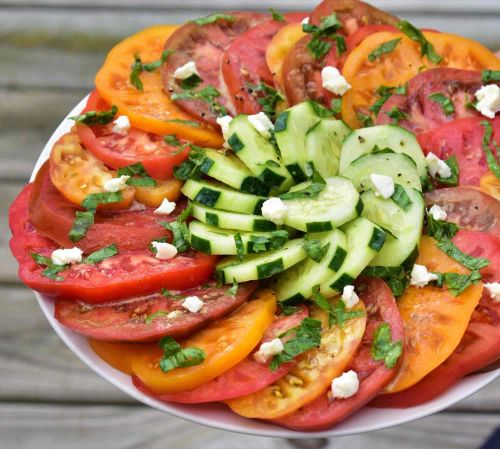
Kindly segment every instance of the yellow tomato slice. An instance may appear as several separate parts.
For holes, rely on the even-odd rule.
[[[311,317],[322,321],[322,335],[320,347],[309,351],[299,358],[297,365],[288,375],[260,391],[243,397],[227,401],[231,409],[238,414],[249,418],[274,419],[291,413],[325,393],[331,383],[332,379],[341,375],[351,361],[362,339],[366,323],[366,316],[355,318],[346,322],[342,329],[335,325],[328,329],[328,318],[326,313],[318,308],[311,312]],[[364,305],[361,301],[354,309],[365,311]]]
[[[74,133],[67,133],[61,137],[52,149],[50,157],[50,177],[53,184],[62,195],[74,204],[81,205],[83,201],[88,195],[105,192],[104,183],[109,180],[116,177],[116,172],[108,169],[105,165],[82,146],[79,137]],[[128,208],[134,197],[134,188],[129,186],[122,191],[123,199],[120,203],[101,204],[98,208],[113,209],[119,209]]]
[[[151,351],[156,349],[156,345],[151,344],[131,343],[120,343],[89,339],[89,345],[98,356],[114,368],[126,374],[131,375],[133,374],[131,367],[132,361],[135,358],[143,354],[147,350]]]
[[[284,59],[289,52],[300,39],[306,35],[302,30],[302,23],[291,23],[280,29],[272,39],[266,50],[266,63],[275,80],[275,84],[283,91],[283,83],[282,68]]]
[[[420,55],[420,45],[401,33],[379,32],[371,35],[366,38],[350,53],[345,62],[342,72],[352,87],[343,97],[342,106],[342,116],[348,125],[354,128],[358,128],[362,125],[357,115],[368,113],[368,109],[378,98],[376,91],[380,86],[396,86],[403,85],[422,70],[438,67],[447,67],[474,70],[490,69],[495,70],[500,70],[500,60],[489,50],[477,42],[453,34],[430,32],[424,32],[425,38],[434,45],[436,53],[444,59],[437,65]],[[373,61],[369,60],[368,55],[382,44],[397,38],[402,38],[395,50]]]
[[[205,353],[206,357],[203,363],[192,367],[180,368],[165,373],[160,370],[158,363],[162,356],[162,351],[157,347],[133,359],[131,367],[133,372],[144,384],[157,393],[175,393],[194,389],[218,376],[243,360],[259,342],[267,329],[272,322],[276,308],[276,297],[270,290],[262,290],[256,294],[256,298],[248,302],[232,314],[209,325],[181,343],[183,347],[193,347],[202,349]]]
[[[117,106],[120,114],[127,115],[133,126],[148,131],[158,134],[176,134],[178,137],[193,141],[201,145],[219,147],[223,142],[219,133],[203,124],[183,124],[182,121],[189,121],[193,119],[173,103],[165,92],[160,69],[152,72],[143,71],[140,77],[143,84],[143,91],[139,90],[130,83],[129,79],[135,53],[139,55],[144,63],[155,61],[161,57],[165,41],[178,28],[175,26],[163,25],[148,28],[120,42],[109,53],[103,65],[97,74],[95,80],[96,87],[102,97],[109,103]]]
[[[480,182],[480,190],[499,200],[500,200],[500,180],[490,172],[481,177]]]
[[[404,355],[399,372],[384,392],[394,393],[410,387],[415,384],[447,359],[458,345],[466,329],[472,314],[480,299],[483,287],[480,283],[469,287],[462,293],[456,297],[452,296],[445,287],[426,286],[422,288],[410,286],[399,300],[398,305],[405,327],[405,344]],[[429,271],[442,273],[449,272],[468,274],[468,270],[449,257],[438,248],[434,239],[423,236],[420,247],[420,254],[416,262],[426,266]]]
[[[135,199],[139,202],[149,207],[159,207],[164,199],[166,198],[170,201],[176,201],[180,196],[181,192],[180,190],[183,184],[180,180],[173,178],[165,181],[156,181],[157,185],[153,187],[137,186],[135,188]]]

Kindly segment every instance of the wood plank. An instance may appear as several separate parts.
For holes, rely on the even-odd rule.
[[[225,449],[272,449],[297,447],[282,439],[276,439],[223,432],[189,423],[154,410],[141,407],[113,406],[65,406],[10,404],[1,404],[0,409],[0,449],[19,447],[26,449],[85,449],[92,447],[103,449],[141,448],[152,449],[177,449],[186,448]],[[498,424],[498,417],[493,415],[469,414],[442,414],[386,430],[328,440],[323,447],[327,449],[357,449],[389,447],[402,447],[409,449],[426,447],[445,449],[468,449],[480,446]]]

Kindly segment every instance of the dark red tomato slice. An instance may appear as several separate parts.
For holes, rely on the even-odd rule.
[[[358,375],[360,386],[358,392],[350,398],[330,400],[330,396],[326,394],[294,413],[274,421],[290,429],[311,431],[326,429],[343,420],[355,412],[375,397],[391,380],[397,372],[397,367],[388,369],[382,361],[376,362],[372,359],[371,352],[372,341],[375,330],[383,322],[388,323],[391,328],[393,341],[404,340],[404,327],[394,298],[391,291],[385,282],[379,279],[370,278],[362,281],[359,287],[362,299],[365,303],[368,319],[366,330],[360,347],[349,369],[354,370]]]
[[[132,378],[134,385],[143,392],[163,401],[182,403],[201,403],[223,401],[251,394],[268,386],[288,373],[295,366],[294,362],[283,364],[273,373],[268,366],[255,362],[251,355],[241,362],[218,377],[194,390],[175,394],[154,395],[137,377]],[[290,329],[299,325],[302,320],[309,315],[305,307],[291,316],[284,316],[278,317],[266,332],[261,342],[270,341]]]
[[[447,212],[447,220],[457,224],[462,228],[474,231],[488,232],[494,235],[500,235],[500,202],[494,198],[486,194],[475,188],[469,187],[457,187],[455,188],[448,188],[438,189],[425,193],[425,202],[428,209],[435,204],[440,206]]]
[[[116,169],[139,162],[141,162],[150,176],[159,180],[165,180],[172,177],[173,168],[187,158],[189,151],[189,146],[179,152],[179,147],[168,145],[161,136],[131,127],[125,135],[119,134],[112,131],[113,123],[106,125],[89,126],[82,124],[76,125],[76,131],[84,146],[96,157],[108,166]],[[86,107],[83,112],[93,110],[102,111],[110,108],[96,90],[91,93]]]
[[[172,291],[172,295],[181,295],[182,297],[197,296],[205,303],[200,313],[191,313],[181,306],[182,299],[177,296],[171,296],[167,297],[159,293],[146,297],[142,297],[115,303],[96,305],[91,305],[62,298],[55,301],[55,317],[64,325],[79,333],[99,340],[112,341],[150,341],[166,336],[178,338],[184,337],[214,320],[218,319],[234,310],[249,298],[258,285],[254,282],[239,285],[238,291],[235,296],[228,295],[228,286],[216,287],[213,283],[206,286],[194,288],[182,291]],[[167,319],[167,314],[174,311],[179,311],[180,315]]]
[[[33,184],[28,184],[11,206],[9,212],[9,224],[13,235],[10,244],[11,250],[19,264],[19,276],[26,285],[39,292],[56,298],[60,297],[94,304],[154,293],[163,288],[184,290],[201,284],[211,277],[217,258],[199,253],[188,252],[169,260],[158,260],[146,249],[139,251],[125,251],[94,265],[81,263],[74,265],[58,274],[65,280],[56,281],[42,275],[44,268],[33,261],[31,254],[36,253],[48,257],[60,246],[39,234],[30,221],[28,213],[28,201],[33,189]]]
[[[88,230],[85,237],[77,242],[77,246],[87,254],[110,244],[116,243],[120,251],[135,250],[145,250],[151,241],[156,238],[168,236],[169,234],[159,223],[159,221],[173,221],[185,206],[182,202],[173,213],[168,216],[155,216],[153,208],[141,208],[140,210],[98,211],[95,217],[95,223]],[[74,222],[76,211],[83,210],[66,199],[60,194],[50,180],[48,164],[44,164],[38,173],[32,188],[29,204],[30,220],[40,233],[50,238],[62,246],[67,248],[75,246],[68,236]]]
[[[233,16],[234,20],[219,19],[214,23],[203,25],[198,25],[190,21],[178,29],[169,37],[165,45],[166,50],[174,51],[162,68],[162,73],[166,92],[172,93],[180,93],[184,91],[174,77],[175,70],[189,62],[194,61],[200,76],[203,81],[195,90],[199,90],[210,85],[222,94],[215,100],[226,107],[233,116],[235,111],[233,99],[224,89],[221,72],[224,51],[229,47],[235,38],[252,28],[269,19],[269,15],[265,14],[241,12],[228,13]],[[176,104],[192,116],[215,126],[217,116],[206,101],[200,100],[176,100]]]
[[[417,136],[419,142],[425,154],[432,152],[442,159],[446,159],[453,155],[457,157],[459,169],[459,185],[479,186],[480,182],[480,178],[488,171],[485,154],[481,146],[484,133],[484,127],[479,124],[486,118],[482,117],[470,117],[468,118],[459,119]],[[500,117],[497,117],[490,121],[494,132],[493,139],[500,144]]]
[[[267,47],[275,34],[286,24],[299,22],[307,17],[307,13],[297,13],[284,14],[285,21],[281,22],[273,19],[267,21],[250,29],[236,38],[225,52],[222,59],[222,72],[226,85],[231,96],[237,113],[255,114],[263,109],[258,100],[260,94],[249,87],[258,85],[262,82],[270,86],[274,86],[273,76],[268,68],[265,55]]]
[[[417,134],[426,132],[461,118],[472,117],[481,117],[480,113],[473,108],[466,106],[475,99],[474,94],[482,85],[481,72],[451,68],[436,68],[422,72],[409,81],[406,95],[395,94],[381,108],[377,117],[377,124],[390,124],[394,120],[387,115],[395,106],[407,116],[399,122],[399,125]],[[450,100],[454,108],[454,112],[446,114],[441,104],[431,99],[431,94],[441,94]]]

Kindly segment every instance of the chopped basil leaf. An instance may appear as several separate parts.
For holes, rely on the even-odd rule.
[[[169,120],[165,120],[166,123],[173,123],[185,125],[185,126],[196,127],[196,128],[201,127],[201,124],[199,122],[192,120],[175,119],[171,119]]]
[[[95,210],[86,211],[85,212],[77,211],[75,216],[75,220],[71,229],[69,233],[69,237],[71,241],[75,243],[82,239],[86,234],[87,230],[94,224],[94,220]]]
[[[201,77],[198,74],[194,73],[180,82],[180,87],[185,90],[191,90],[195,88],[203,81]]]
[[[465,267],[471,270],[478,270],[487,266],[491,263],[487,258],[477,258],[472,256],[468,254],[463,253],[451,240],[442,240],[436,245],[450,257]]]
[[[306,187],[300,190],[286,193],[280,196],[280,199],[285,200],[290,200],[295,199],[306,198],[310,199],[315,198],[324,190],[326,186],[326,182],[321,176],[318,172],[314,171],[311,183]]]
[[[187,218],[191,215],[192,211],[192,206],[190,203],[187,208],[183,210],[181,214],[176,218],[176,221],[170,222],[160,222],[161,225],[166,229],[172,232],[173,236],[172,243],[177,249],[179,253],[187,251],[190,247],[189,242],[190,238],[189,229],[186,223]],[[160,239],[155,239],[158,241]]]
[[[411,270],[407,270],[403,267],[392,267],[375,266],[371,267],[367,267],[363,270],[362,275],[380,278],[384,280],[392,290],[393,295],[397,298],[403,295],[410,283],[410,274]]]
[[[308,100],[308,101],[316,115],[321,118],[327,118],[331,117],[335,114],[332,110],[328,109],[319,103],[313,100]]]
[[[326,244],[325,246],[321,247],[321,242],[316,239],[306,239],[303,245],[303,248],[309,258],[318,263],[323,259],[329,249],[330,243]]]
[[[328,300],[319,292],[319,285],[313,287],[313,293],[311,298],[316,305],[327,312],[328,312],[328,317],[329,327],[336,325],[343,328],[346,321],[359,317],[364,316],[364,311],[356,310],[346,311],[345,302],[340,298],[333,307]]]
[[[177,219],[179,222],[183,222],[187,220],[192,214],[193,208],[193,206],[191,202],[189,202],[187,206],[180,214]]]
[[[393,368],[402,354],[402,340],[396,341],[397,342],[392,341],[392,334],[391,329],[388,323],[382,323],[376,329],[373,337],[371,349],[371,353],[373,360],[378,361],[383,360],[387,368]]]
[[[233,284],[226,292],[227,295],[234,297],[238,294],[238,291],[239,287],[237,282],[233,280]]]
[[[399,125],[399,122],[407,117],[407,114],[395,106],[388,112],[386,112],[386,115],[391,118],[392,118],[392,124]]]
[[[434,102],[440,104],[445,115],[449,115],[454,113],[455,111],[454,105],[453,105],[452,101],[448,97],[441,93],[434,93],[430,95],[429,94],[429,99]]]
[[[451,171],[451,176],[447,178],[442,178],[436,175],[436,181],[443,185],[453,186],[457,186],[459,181],[459,168],[456,156],[452,155],[451,157],[444,161],[447,164]]]
[[[334,116],[337,117],[341,114],[342,106],[342,98],[333,98],[331,102],[331,110]]]
[[[187,159],[182,163],[174,168],[174,176],[178,179],[182,180],[193,179],[198,179],[203,175],[202,168],[203,164],[206,158],[206,154],[203,148],[191,145],[191,150]]]
[[[276,110],[277,106],[280,102],[284,101],[284,97],[279,91],[268,85],[263,82],[256,85],[248,85],[249,92],[259,92],[263,94],[257,98],[257,102],[262,106],[262,110],[273,122],[276,118]]]
[[[317,37],[313,37],[307,45],[308,50],[310,51],[314,58],[318,60],[323,58],[330,50],[332,48],[332,44],[321,39]]]
[[[295,314],[300,308],[299,306],[291,305],[287,304],[283,302],[279,302],[278,305],[280,309],[282,315],[286,316],[290,316]]]
[[[186,297],[185,295],[177,294],[173,293],[167,289],[163,288],[162,288],[160,292],[163,296],[171,299],[178,300],[185,299]]]
[[[404,34],[412,40],[419,43],[421,51],[421,56],[425,56],[432,62],[436,64],[440,63],[443,58],[435,52],[433,44],[428,41],[420,30],[407,21],[403,20],[398,23],[397,26]]]
[[[269,12],[271,13],[273,20],[280,22],[286,22],[286,20],[284,16],[273,8],[269,8]]]
[[[482,73],[482,82],[486,84],[487,83],[495,82],[500,81],[500,71],[490,70],[483,70]]]
[[[201,26],[214,23],[220,20],[224,20],[230,22],[234,22],[235,18],[234,16],[230,14],[218,13],[214,13],[207,16],[193,20],[191,22],[195,24]]]
[[[121,191],[116,192],[104,192],[93,194],[88,195],[82,202],[82,206],[88,210],[93,210],[95,211],[100,204],[107,204],[112,203],[119,202],[123,200],[123,195]]]
[[[168,145],[175,146],[181,146],[181,142],[178,140],[176,135],[174,134],[169,134],[171,135],[166,135],[164,136],[164,140]]]
[[[394,192],[392,196],[391,197],[392,201],[395,203],[405,211],[406,211],[410,208],[413,203],[407,194],[405,190],[401,185],[396,183],[394,186]]]
[[[329,52],[332,47],[332,43],[321,39],[324,38],[329,38],[335,40],[338,53],[341,54],[346,51],[346,46],[344,37],[340,35],[335,34],[336,31],[340,29],[342,25],[335,13],[333,14],[322,18],[319,27],[311,24],[303,24],[302,27],[303,32],[312,34],[312,38],[307,45],[307,47],[315,59],[321,59]]]
[[[270,237],[257,235],[251,235],[250,238],[249,247],[254,253],[277,250],[283,247],[288,240],[289,235],[286,230],[279,230],[277,231],[272,231]]]
[[[427,213],[427,231],[428,235],[434,238],[439,241],[446,240],[451,240],[460,229],[457,224],[440,220],[435,220],[431,214]]]
[[[70,120],[73,120],[78,123],[82,123],[90,126],[95,125],[104,125],[108,124],[113,121],[118,111],[118,109],[114,104],[109,111],[89,111],[83,114],[75,116],[69,117]]]
[[[211,85],[209,85],[200,90],[196,92],[188,91],[180,93],[175,93],[171,95],[172,101],[183,100],[200,100],[206,102],[209,106],[211,110],[215,115],[222,116],[227,115],[228,111],[224,106],[216,101],[216,98],[220,97],[220,92],[215,88]]]
[[[159,237],[161,238],[156,238],[151,241],[148,246],[148,247],[150,251],[153,255],[156,255],[158,251],[156,247],[153,244],[153,242],[166,243],[168,242],[168,238],[166,237]]]
[[[175,52],[171,50],[163,50],[160,59],[157,60],[150,63],[143,63],[142,65],[143,69],[149,72],[152,72],[160,68],[166,61],[168,57],[169,56]]]
[[[393,52],[397,46],[401,41],[402,38],[398,38],[391,40],[384,43],[379,46],[368,55],[368,59],[372,62],[384,55]]]
[[[244,247],[243,242],[241,236],[241,235],[239,232],[234,235],[235,246],[236,246],[237,255],[240,261],[244,260],[243,259],[244,253]]]
[[[62,281],[65,279],[57,274],[63,271],[69,267],[69,264],[61,265],[57,265],[53,263],[51,258],[35,253],[31,253],[32,259],[38,264],[47,267],[42,271],[42,275],[50,279],[57,281]]]
[[[139,162],[118,169],[117,174],[118,177],[125,175],[130,177],[126,183],[132,186],[144,186],[153,187],[157,185],[156,181],[152,178],[149,175],[141,162]]]
[[[132,86],[141,91],[145,90],[144,89],[142,81],[140,78],[140,76],[143,70],[143,65],[140,56],[136,54],[134,57],[134,61],[131,67],[131,71],[129,77],[129,81]]]
[[[493,138],[493,132],[491,124],[487,121],[483,121],[480,123],[485,129],[482,141],[482,148],[486,155],[486,160],[489,168],[496,178],[500,180],[500,165],[497,160],[498,156],[499,158],[500,150],[498,145]],[[491,148],[492,144],[493,145],[497,154],[494,154]]]
[[[403,85],[399,85],[401,86],[396,87],[395,92],[396,94],[403,95],[407,95],[408,87],[408,82],[407,82]]]
[[[454,296],[458,296],[467,288],[471,285],[476,283],[482,279],[480,272],[476,270],[472,270],[470,274],[448,273],[442,274],[442,281],[446,286],[449,292]]]
[[[370,127],[374,125],[372,118],[368,115],[359,113],[357,116],[358,120],[362,123],[363,127]]]
[[[159,310],[161,311],[154,312],[153,314],[149,315],[144,319],[144,323],[146,324],[150,324],[156,319],[160,317],[169,315],[169,313],[171,312]]]
[[[90,254],[90,255],[83,259],[82,263],[89,264],[95,264],[101,262],[106,259],[118,254],[118,250],[116,244],[111,244]]]
[[[192,347],[190,348],[183,348],[171,337],[166,336],[161,339],[158,344],[164,353],[159,363],[160,370],[165,373],[177,368],[181,368],[193,366],[201,364],[205,359],[205,352],[201,349]]]

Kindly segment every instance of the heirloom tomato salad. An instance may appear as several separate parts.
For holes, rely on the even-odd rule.
[[[500,355],[500,60],[480,43],[457,35],[418,27],[358,0],[325,0],[311,12],[281,13],[272,9],[267,13],[233,11],[214,14],[179,25],[152,26],[124,40],[111,50],[95,78],[95,88],[70,130],[59,138],[33,181],[24,188],[10,208],[11,249],[19,264],[19,276],[28,287],[54,300],[56,320],[88,338],[90,347],[109,365],[129,375],[136,389],[160,401],[190,404],[220,402],[239,415],[302,431],[328,429],[365,407],[408,408],[436,398],[462,377],[495,363]]]

